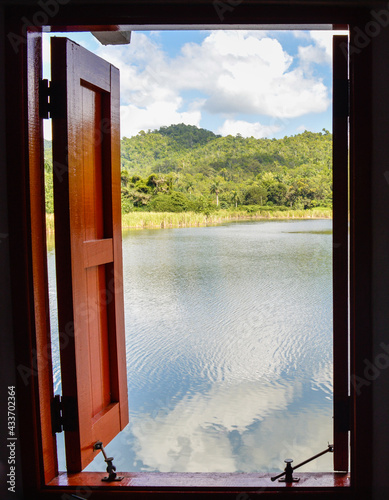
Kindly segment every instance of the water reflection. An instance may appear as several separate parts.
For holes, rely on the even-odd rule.
[[[166,472],[234,472],[277,471],[282,467],[284,459],[292,456],[297,463],[324,449],[331,436],[331,410],[316,400],[294,411],[289,408],[295,398],[301,400],[302,387],[291,387],[279,384],[264,384],[259,391],[257,383],[247,382],[227,387],[216,384],[208,393],[184,397],[172,408],[166,405],[151,413],[132,414],[130,426],[110,444],[110,450],[114,450],[120,471],[130,469]],[[311,471],[332,470],[331,456],[325,456],[305,468]],[[96,461],[88,470],[103,470]]]
[[[291,456],[297,463],[322,450],[332,438],[332,337],[331,220],[313,221],[275,221],[238,223],[212,227],[158,230],[128,231],[123,239],[127,361],[130,411],[130,425],[105,448],[115,459],[117,470],[129,471],[226,472],[277,471],[282,467],[284,458]],[[307,470],[332,470],[331,454],[305,466]],[[105,470],[105,463],[99,455],[86,470]]]

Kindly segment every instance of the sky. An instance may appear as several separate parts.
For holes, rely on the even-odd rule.
[[[120,69],[121,89],[121,137],[131,137],[143,131],[153,130],[173,124],[183,123],[207,129],[217,134],[261,138],[281,138],[306,131],[319,132],[324,128],[332,132],[331,104],[332,94],[331,48],[332,44],[332,33],[328,31],[273,31],[223,30],[209,31],[193,30],[189,31],[133,31],[130,45],[103,46],[89,33],[73,33],[64,35],[105,59]],[[49,62],[50,58],[49,35],[45,33],[43,51],[45,78],[49,78]],[[45,120],[45,137],[51,139],[50,122]]]

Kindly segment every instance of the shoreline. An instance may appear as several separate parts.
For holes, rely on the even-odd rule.
[[[166,223],[163,221],[159,224],[152,225],[150,224],[132,226],[122,225],[122,231],[129,230],[156,229],[186,228],[193,227],[202,227],[213,226],[225,223],[243,221],[241,222],[250,221],[266,221],[277,220],[281,221],[300,220],[332,220],[332,217],[313,217],[309,216],[305,217],[267,217],[260,216],[256,217],[244,217],[223,219],[217,221],[197,223],[189,223],[185,224],[181,223],[176,224],[170,223]]]
[[[160,229],[186,227],[202,227],[219,224],[238,221],[263,220],[293,220],[332,219],[332,209],[312,209],[307,211],[301,210],[273,211],[262,211],[251,214],[243,211],[234,211],[222,210],[208,215],[200,213],[186,212],[171,213],[135,212],[128,214],[123,214],[122,219],[122,229]]]
[[[231,222],[257,220],[309,220],[332,219],[332,209],[311,209],[309,210],[267,211],[263,211],[252,214],[235,212],[229,213],[227,210],[207,215],[206,214],[189,212],[134,212],[122,215],[122,230],[157,229],[161,229],[193,227],[203,227]],[[46,214],[46,227],[47,233],[54,233],[54,214]]]

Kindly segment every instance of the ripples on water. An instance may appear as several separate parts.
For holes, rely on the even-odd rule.
[[[132,231],[125,232],[123,240],[127,361],[130,411],[130,425],[107,446],[118,470],[129,471],[229,472],[273,471],[282,468],[284,458],[292,456],[297,463],[322,450],[332,438],[332,301],[331,220],[313,221],[277,221],[232,223],[214,227]],[[331,456],[327,455],[308,465],[305,470],[331,470]],[[98,457],[86,470],[104,470],[104,461]],[[60,383],[57,363],[54,375],[57,390]]]

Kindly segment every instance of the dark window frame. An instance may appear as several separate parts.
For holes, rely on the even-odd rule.
[[[17,53],[7,45],[7,64],[8,70],[6,83],[7,101],[15,104],[7,109],[7,156],[9,185],[11,268],[13,286],[13,300],[19,304],[14,311],[16,358],[16,367],[23,366],[34,374],[35,367],[32,353],[36,345],[33,284],[32,275],[31,211],[30,207],[27,114],[27,54],[25,45],[21,44]],[[371,248],[369,208],[371,202],[368,188],[370,184],[369,169],[364,168],[371,158],[371,114],[369,102],[371,83],[365,78],[370,66],[370,47],[366,47],[360,54],[351,55],[351,168],[350,183],[351,205],[351,371],[351,375],[363,374],[363,362],[372,350],[371,337],[365,333],[371,331],[370,297],[371,268],[365,262],[370,262]],[[28,388],[18,379],[19,403],[19,415],[29,415],[28,419],[20,418],[20,430],[24,487],[44,497],[56,499],[64,486],[72,492],[88,483],[87,473],[81,473],[82,477],[74,477],[74,487],[67,485],[64,476],[61,489],[50,487],[39,454],[42,444],[42,431],[39,420],[41,404],[38,395],[40,388],[36,377],[32,376]],[[371,389],[367,387],[358,397],[353,393],[351,472],[351,488],[337,488],[324,482],[318,487],[304,489],[304,495],[345,498],[354,491],[369,493],[371,486],[371,432],[365,432],[371,428]],[[276,22],[280,23],[307,22],[314,24],[328,23],[329,18],[340,24],[349,24],[351,33],[356,25],[364,26],[369,18],[369,9],[348,8],[344,6],[330,8],[289,6],[281,9],[277,2],[249,2],[236,7],[235,24],[248,23],[259,17],[262,24]],[[217,24],[213,7],[192,0],[191,6],[180,4],[174,5],[161,2],[150,5],[132,3],[131,12],[134,24],[143,24],[146,18],[152,24],[185,24],[186,20]],[[192,493],[206,497],[236,498],[240,491],[267,496],[279,494],[283,488],[286,494],[302,493],[302,489],[280,487],[273,490],[264,485],[265,490],[258,491],[258,486],[232,486],[227,476],[225,487],[193,489],[178,480],[176,487],[117,487],[118,493],[131,492],[132,497],[137,491],[140,497],[146,497],[159,490],[161,497]],[[77,5],[63,6],[53,31],[62,27],[70,31],[81,25],[88,19],[88,27],[93,16],[94,27],[115,19],[127,24],[128,19],[121,8],[115,9],[111,4],[109,13],[98,4],[91,16],[91,8]],[[23,37],[24,21],[20,18],[20,9],[6,8],[6,33],[15,33]],[[94,496],[103,498],[114,493],[111,486],[107,492],[95,482],[89,487],[97,487]],[[26,6],[25,18],[33,19],[36,9],[29,10]],[[31,465],[31,449],[37,458]],[[357,201],[362,194],[364,202],[363,207]]]

